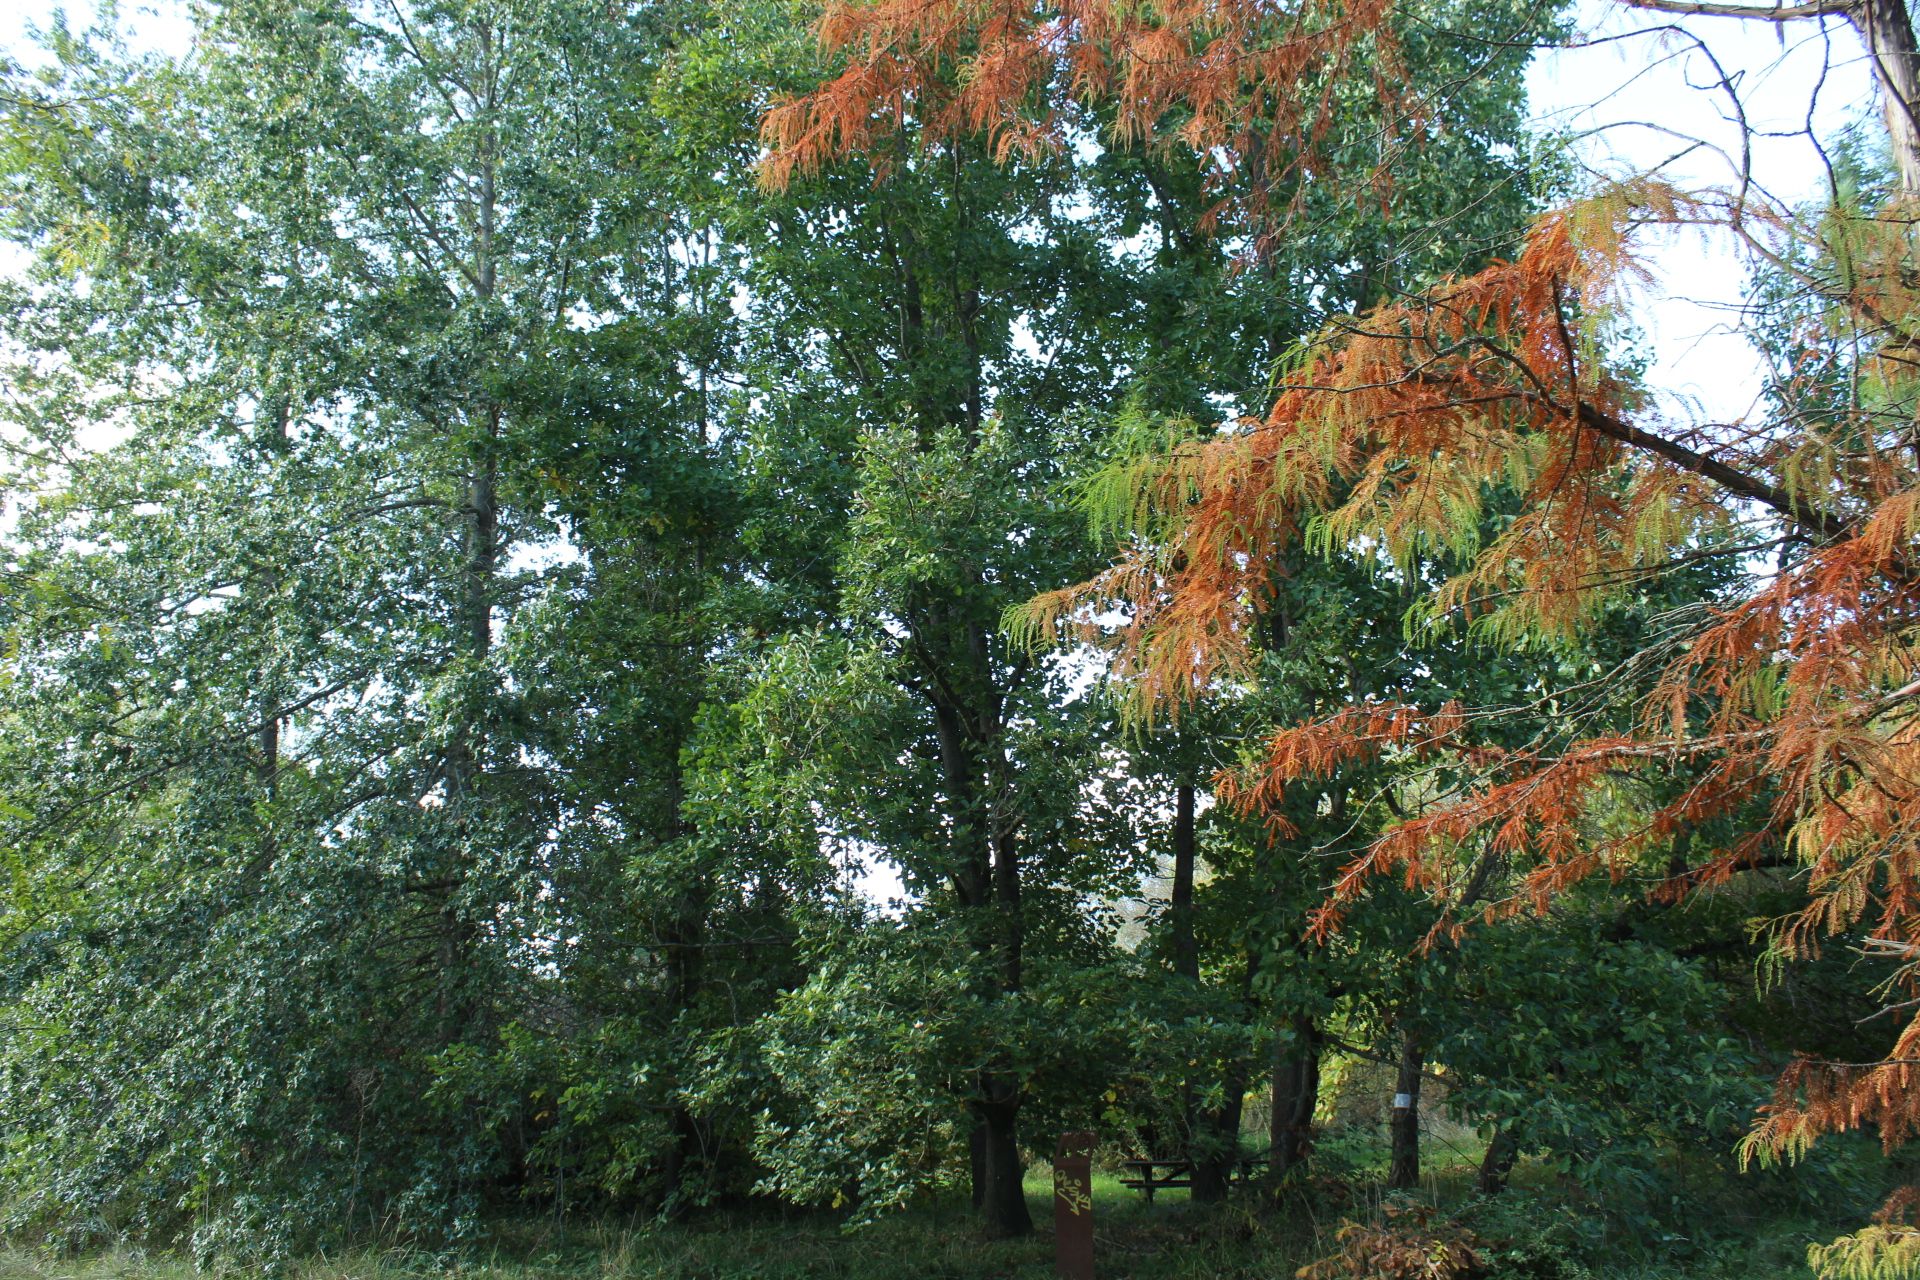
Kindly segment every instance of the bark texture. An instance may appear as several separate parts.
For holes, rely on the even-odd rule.
[[[1417,1187],[1420,1174],[1420,1132],[1419,1103],[1424,1061],[1424,1046],[1416,1030],[1409,1028],[1403,1032],[1390,1125],[1391,1154],[1387,1185],[1390,1189],[1407,1190]]]

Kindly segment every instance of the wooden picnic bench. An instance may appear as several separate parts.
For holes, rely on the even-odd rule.
[[[1183,1157],[1172,1159],[1130,1158],[1121,1162],[1126,1175],[1121,1178],[1122,1186],[1142,1191],[1148,1203],[1152,1202],[1155,1191],[1162,1189],[1192,1189],[1193,1160]],[[1245,1182],[1252,1177],[1256,1169],[1267,1164],[1266,1156],[1244,1156],[1233,1162],[1229,1170],[1229,1179]]]

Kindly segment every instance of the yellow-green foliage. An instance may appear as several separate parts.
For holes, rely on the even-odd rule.
[[[1920,1230],[1905,1226],[1875,1225],[1827,1244],[1811,1246],[1808,1251],[1808,1263],[1820,1280],[1906,1280],[1920,1275]]]

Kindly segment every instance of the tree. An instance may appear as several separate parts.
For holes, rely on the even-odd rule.
[[[565,1017],[546,967],[576,960],[566,945],[605,922],[581,907],[579,865],[600,797],[569,792],[547,761],[579,762],[553,708],[536,600],[566,593],[572,568],[515,561],[557,541],[562,513],[583,531],[594,581],[629,591],[631,525],[690,510],[695,481],[661,489],[655,511],[561,508],[555,489],[642,455],[698,473],[707,446],[683,348],[677,227],[625,168],[632,98],[675,36],[667,9],[629,19],[592,5],[361,6],[240,3],[205,10],[195,60],[179,66],[53,33],[54,70],[7,85],[6,233],[35,252],[30,278],[9,284],[9,482],[24,500],[8,535],[6,825],[21,890],[6,907],[6,1148],[15,1221],[78,1238],[123,1229],[164,1239],[189,1230],[198,1249],[284,1249],[320,1230],[458,1229],[540,1157],[537,1094],[475,1098],[473,1061]],[[635,843],[677,835],[672,797],[614,809]],[[661,560],[697,559],[698,529],[659,523],[650,548]],[[651,574],[662,631],[690,591],[670,569]],[[652,322],[581,332],[615,309]],[[673,643],[699,654],[706,640],[682,627]]]
[[[1793,912],[1776,945],[1810,951],[1831,924],[1911,961],[1906,854],[1912,441],[1900,166],[1858,142],[1830,150],[1835,198],[1813,211],[1635,181],[1544,215],[1519,104],[1527,44],[1544,18],[1521,4],[982,7],[960,0],[831,9],[822,50],[789,5],[227,2],[203,11],[197,56],[178,65],[54,30],[54,68],[0,85],[0,217],[33,266],[7,289],[0,674],[0,1104],[7,1224],[76,1242],[121,1234],[272,1253],[380,1230],[445,1241],[511,1203],[675,1213],[754,1194],[866,1216],[964,1184],[994,1233],[1028,1229],[1021,1165],[1059,1127],[1130,1128],[1196,1160],[1196,1198],[1227,1196],[1249,1094],[1271,1079],[1274,1191],[1297,1186],[1329,1053],[1396,1067],[1392,1182],[1418,1183],[1424,1079],[1492,1130],[1487,1189],[1520,1151],[1548,1154],[1597,1187],[1633,1189],[1655,1145],[1715,1141],[1748,1079],[1701,1008],[1771,1045],[1791,1003],[1720,978],[1749,960],[1739,907]],[[1763,256],[1753,325],[1775,367],[1766,424],[1685,433],[1659,418],[1621,347],[1640,224],[1724,224]],[[1901,1136],[1904,1053],[1851,1024],[1832,956],[1787,981],[1823,1005],[1753,1150],[1861,1119]],[[1592,1052],[1599,1037],[1657,1041],[1663,1088]],[[901,901],[864,901],[860,865],[897,871]],[[1165,864],[1167,898],[1121,928],[1146,875]],[[1707,924],[1685,895],[1738,881]],[[1911,1239],[1893,1226],[1858,1243],[1869,1262]]]
[[[1497,742],[1500,726],[1535,714],[1534,707],[1374,700],[1340,706],[1273,734],[1259,760],[1222,787],[1227,802],[1258,813],[1353,761],[1392,758],[1455,762],[1467,775],[1439,804],[1387,826],[1349,866],[1315,923],[1330,932],[1373,877],[1395,869],[1442,904],[1439,930],[1545,903],[1593,873],[1625,874],[1722,818],[1763,816],[1667,877],[1667,892],[1705,890],[1781,852],[1808,868],[1809,897],[1775,935],[1783,954],[1815,954],[1826,934],[1856,935],[1905,991],[1919,979],[1920,925],[1912,893],[1919,798],[1912,783],[1915,678],[1911,646],[1916,491],[1907,209],[1913,199],[1914,35],[1902,4],[1765,8],[1660,2],[1640,7],[1781,23],[1844,14],[1868,46],[1898,175],[1890,189],[1844,188],[1835,169],[1827,200],[1803,211],[1771,199],[1743,160],[1727,187],[1687,193],[1648,178],[1606,186],[1541,217],[1514,258],[1368,306],[1299,347],[1264,411],[1139,468],[1132,497],[1155,525],[1109,572],[1044,604],[1041,621],[1108,604],[1128,610],[1125,657],[1145,697],[1176,702],[1249,669],[1258,616],[1273,608],[1285,558],[1298,546],[1341,555],[1373,547],[1405,566],[1446,551],[1466,562],[1414,611],[1418,626],[1469,625],[1512,646],[1579,635],[1622,593],[1712,557],[1745,580],[1682,617],[1635,665],[1659,674],[1626,726],[1563,712],[1519,746]],[[1044,17],[1017,23],[961,4],[899,14],[883,6],[830,22],[827,35],[862,50],[854,70],[770,118],[776,177],[839,147],[867,145],[909,98],[949,129],[993,129],[1015,144],[1046,136],[1036,90],[1056,64],[1078,93],[1118,99],[1121,119],[1256,179],[1271,170],[1266,95],[1320,83],[1303,63],[1256,59],[1240,81],[1209,71],[1208,55],[1245,37],[1150,11],[1070,8],[1059,41]],[[1755,321],[1793,311],[1797,352],[1844,352],[1818,368],[1782,367],[1769,388],[1774,412],[1739,426],[1667,420],[1611,352],[1632,318],[1629,281],[1646,226],[1720,226],[1776,274],[1780,289],[1752,299]],[[1909,1022],[1877,1063],[1804,1060],[1789,1070],[1749,1141],[1752,1152],[1796,1154],[1821,1133],[1872,1123],[1894,1145],[1920,1117],[1920,1092],[1908,1083],[1920,1022]],[[1392,40],[1384,12],[1303,9],[1302,36],[1347,56],[1366,39]],[[1686,767],[1691,785],[1620,815],[1620,784]],[[965,49],[974,62],[965,92],[941,97],[926,68]],[[1519,512],[1490,539],[1480,532],[1490,493],[1516,492]],[[1293,112],[1279,118],[1299,164],[1316,154]],[[1908,1237],[1892,1227],[1860,1237],[1860,1250],[1899,1249]],[[1469,892],[1490,868],[1504,876],[1490,903]],[[1712,89],[1738,106],[1739,86],[1725,79]],[[1549,695],[1573,707],[1585,683]],[[1390,109],[1411,99],[1390,88],[1377,99]]]
[[[854,507],[838,554],[836,626],[855,644],[823,650],[799,633],[786,640],[894,686],[871,694],[885,714],[866,721],[872,736],[839,758],[847,774],[814,798],[833,829],[866,840],[900,866],[924,913],[968,941],[972,998],[1020,1004],[1038,959],[1032,945],[1052,911],[1073,908],[1065,887],[1100,873],[1097,859],[1078,871],[1067,864],[1078,779],[1046,747],[1075,736],[1061,720],[1057,674],[1008,647],[994,627],[1001,608],[1084,555],[1077,524],[1047,502],[1057,471],[1076,451],[1071,347],[1043,385],[1043,362],[1012,351],[1013,325],[1024,310],[1045,341],[1055,342],[1055,262],[987,220],[977,200],[984,179],[933,172],[872,198],[852,188],[832,198],[855,201],[850,233],[824,207],[806,208],[786,226],[785,257],[760,264],[794,271],[782,283],[826,328],[831,358],[784,374],[809,383],[807,402],[783,407],[782,429],[843,431],[845,409],[896,423],[872,427],[852,446],[847,488],[828,499]],[[976,1122],[974,1189],[991,1228],[1011,1234],[1028,1230],[1016,1119],[1027,1098],[1003,1046],[990,1049],[965,1097]],[[815,309],[813,289],[846,295],[847,304]],[[1071,272],[1077,250],[1069,243],[1058,257]],[[989,417],[990,398],[1010,407]]]

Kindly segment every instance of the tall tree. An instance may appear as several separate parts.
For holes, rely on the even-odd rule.
[[[555,438],[586,418],[582,388],[623,383],[622,414],[655,405],[693,417],[678,352],[572,339],[608,311],[654,311],[666,335],[681,305],[674,233],[622,169],[629,100],[674,34],[665,10],[627,17],[594,5],[323,6],[240,2],[203,11],[195,60],[178,66],[54,33],[55,70],[9,83],[7,233],[36,253],[29,279],[11,286],[13,489],[24,500],[10,545],[7,818],[25,889],[5,917],[10,1012],[24,1031],[7,1039],[8,1165],[27,1190],[11,1211],[62,1230],[192,1227],[206,1250],[244,1241],[281,1248],[310,1230],[467,1223],[514,1162],[461,1093],[436,1083],[547,1000],[541,965],[572,923],[555,903],[552,833],[577,817],[543,763],[525,686],[514,681],[524,607],[546,571],[521,567],[560,532],[550,508]]]
[[[1910,989],[1920,934],[1910,889],[1914,866],[1912,587],[1916,502],[1907,203],[1912,200],[1912,21],[1899,2],[1838,9],[1661,3],[1641,7],[1776,22],[1847,13],[1867,43],[1899,176],[1890,191],[1846,190],[1834,169],[1830,198],[1802,211],[1772,199],[1744,142],[1727,185],[1694,194],[1648,179],[1607,186],[1541,219],[1515,258],[1376,306],[1302,347],[1263,412],[1142,472],[1136,492],[1165,525],[1079,599],[1119,600],[1134,609],[1131,657],[1151,693],[1178,699],[1248,665],[1249,617],[1275,599],[1275,565],[1301,540],[1339,554],[1384,552],[1402,563],[1443,548],[1469,563],[1424,603],[1428,619],[1464,618],[1510,643],[1579,634],[1621,593],[1711,556],[1741,567],[1749,580],[1697,612],[1646,657],[1660,676],[1626,728],[1570,715],[1516,749],[1489,736],[1529,708],[1378,701],[1340,707],[1279,732],[1228,799],[1260,808],[1358,758],[1451,758],[1471,763],[1474,777],[1445,802],[1386,828],[1350,866],[1318,924],[1330,929],[1376,873],[1396,868],[1445,904],[1461,904],[1482,858],[1514,859],[1526,869],[1492,909],[1538,906],[1590,874],[1665,858],[1677,836],[1757,806],[1767,817],[1670,878],[1675,891],[1715,882],[1784,848],[1808,868],[1809,899],[1777,935],[1783,952],[1810,954],[1825,933],[1858,933]],[[1846,346],[1840,397],[1731,428],[1664,416],[1609,348],[1626,316],[1641,227],[1718,225],[1788,281],[1811,347]],[[1258,127],[1259,112],[1228,113],[1217,79],[1190,73],[1216,38],[1147,12],[1098,6],[1073,34],[1150,30],[1076,56],[1077,82],[1100,94],[1123,82],[1122,106],[1145,130],[1192,112],[1180,138],[1243,173],[1267,164],[1256,147],[1222,145]],[[953,30],[977,31],[996,74],[978,74],[942,121],[1017,129],[1043,66],[1075,46],[961,6],[938,6],[911,19],[884,9],[834,28],[865,44],[893,78],[921,88],[929,56],[950,48]],[[1907,1137],[1920,1113],[1910,1069],[1920,1022],[1908,1022],[1878,1063],[1804,1061],[1789,1072],[1752,1138],[1752,1151],[1795,1154],[1821,1133],[1873,1123],[1890,1145]],[[798,166],[848,136],[847,102],[872,100],[853,75],[777,117],[773,135]],[[1673,761],[1687,764],[1699,781],[1622,821],[1602,822],[1619,777],[1648,777]],[[1344,48],[1391,29],[1384,11],[1306,12],[1300,20]],[[1865,1269],[1910,1247],[1907,1230],[1891,1224],[1863,1234],[1827,1263]],[[1520,513],[1490,540],[1478,530],[1490,493],[1517,491]],[[1250,73],[1267,86],[1298,86],[1303,64],[1273,60]],[[1772,389],[1777,403],[1803,400],[1807,374],[1789,367]],[[1710,90],[1739,106],[1743,87],[1723,76]],[[1779,314],[1780,297],[1754,296],[1756,315]]]

